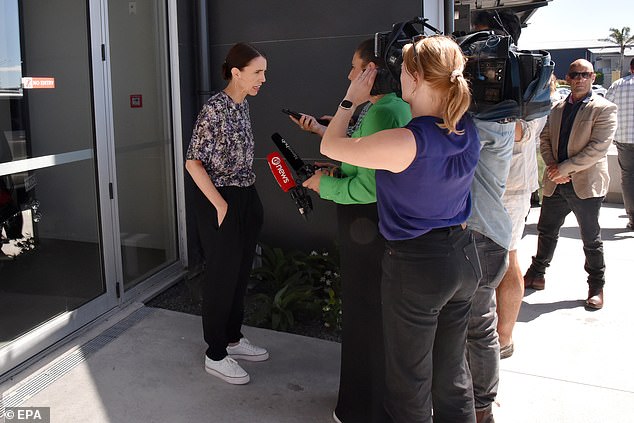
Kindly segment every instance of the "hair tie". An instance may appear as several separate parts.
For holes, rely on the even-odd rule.
[[[452,71],[450,76],[450,80],[452,83],[456,81],[456,79],[458,76],[462,76],[462,72],[460,69],[456,69]]]

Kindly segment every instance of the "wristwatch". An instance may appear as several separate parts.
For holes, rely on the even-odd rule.
[[[346,99],[342,100],[339,106],[341,108],[346,110],[350,110],[353,106],[353,103],[350,101]]]

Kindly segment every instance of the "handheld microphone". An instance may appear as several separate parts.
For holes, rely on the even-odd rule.
[[[284,192],[289,192],[303,218],[307,220],[307,215],[313,210],[312,201],[305,187],[296,184],[286,163],[282,157],[277,152],[273,152],[267,155],[267,162],[275,179]]]
[[[300,184],[304,182],[307,179],[314,175],[315,170],[315,166],[310,164],[306,164],[282,136],[278,133],[274,133],[271,137],[273,141],[289,163],[297,175]]]

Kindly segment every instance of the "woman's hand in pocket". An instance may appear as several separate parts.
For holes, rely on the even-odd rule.
[[[217,212],[218,224],[219,229],[223,222],[224,221],[228,211],[228,204],[225,200],[223,203],[218,205],[219,206],[215,206]]]

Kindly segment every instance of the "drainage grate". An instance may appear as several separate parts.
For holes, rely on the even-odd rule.
[[[107,329],[96,337],[79,347],[76,351],[32,376],[13,390],[6,391],[0,399],[0,418],[4,417],[4,413],[5,407],[16,407],[43,390],[57,380],[66,374],[76,366],[84,361],[91,355],[110,343],[127,330],[135,325],[154,312],[155,310],[149,307],[142,307],[111,327]]]

